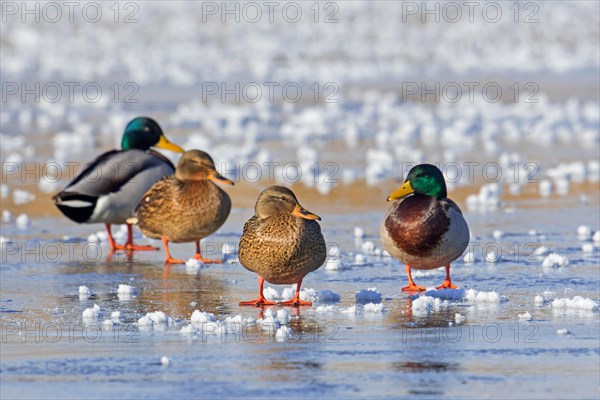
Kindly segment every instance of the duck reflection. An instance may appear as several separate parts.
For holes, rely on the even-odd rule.
[[[412,306],[412,301],[410,297],[407,297],[405,301],[404,306],[397,308],[391,310],[386,317],[386,321],[392,324],[395,329],[418,328],[448,328],[450,322],[453,322],[456,311],[456,309],[452,307],[444,307],[433,312],[414,313]]]
[[[190,274],[184,267],[158,265],[154,263],[142,262],[131,263],[126,255],[105,263],[92,262],[86,263],[68,263],[61,266],[60,271],[61,275],[101,275],[89,279],[95,283],[90,288],[93,294],[90,298],[80,299],[78,295],[61,295],[65,290],[52,290],[47,295],[46,302],[53,307],[63,307],[66,299],[82,306],[97,302],[102,309],[120,310],[129,315],[132,321],[140,314],[160,310],[173,318],[188,319],[195,309],[199,309],[217,314],[227,314],[233,312],[227,299],[231,297],[231,285],[226,279],[207,272]],[[136,295],[126,297],[117,295],[117,289],[120,284],[132,285],[136,290]]]
[[[421,361],[408,361],[404,362],[391,362],[391,368],[399,372],[408,373],[438,372],[443,372],[456,371],[460,369],[458,363],[437,362]]]

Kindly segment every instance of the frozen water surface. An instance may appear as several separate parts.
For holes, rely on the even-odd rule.
[[[236,305],[256,295],[256,277],[235,262],[206,266],[191,274],[184,266],[163,267],[161,251],[136,254],[130,263],[121,255],[109,260],[106,246],[73,241],[57,246],[47,228],[57,223],[72,237],[85,238],[94,227],[78,226],[49,218],[37,220],[26,234],[10,223],[2,229],[21,249],[4,248],[1,276],[2,356],[2,397],[106,398],[111,397],[136,398],[239,397],[294,397],[298,395],[344,397],[467,397],[540,398],[548,396],[593,397],[599,388],[598,248],[592,253],[583,253],[575,230],[579,223],[597,224],[588,217],[596,212],[597,198],[591,204],[549,208],[540,207],[544,200],[515,207],[514,212],[466,213],[473,235],[472,250],[480,255],[474,263],[455,262],[452,278],[463,290],[452,293],[446,291],[421,293],[432,300],[427,312],[411,308],[411,296],[400,291],[406,280],[403,264],[386,256],[366,255],[366,264],[354,265],[354,255],[364,247],[354,238],[353,227],[359,223],[364,229],[364,239],[380,245],[376,236],[382,213],[374,210],[365,214],[323,214],[322,224],[327,242],[339,245],[342,268],[333,271],[322,268],[304,279],[304,287],[322,293],[323,302],[299,309],[274,307],[263,310]],[[237,241],[249,209],[237,209],[217,235],[206,240],[219,246]],[[544,257],[529,256],[533,249],[523,247],[528,243],[546,246],[570,260],[567,266],[547,269],[542,266]],[[443,281],[442,269],[414,275],[416,282],[431,288]],[[372,287],[381,293],[384,311],[356,300]],[[490,265],[480,254],[489,243],[500,246],[502,260]],[[46,259],[37,264],[27,249],[37,246],[47,249]],[[192,245],[173,245],[173,254],[193,253]],[[83,319],[83,313],[96,305],[97,319]],[[191,318],[195,310],[215,314],[209,318]],[[494,238],[494,230],[500,225],[505,233],[499,241]],[[576,299],[559,307],[553,304],[554,299]],[[544,233],[543,239],[529,235],[531,229]],[[281,294],[289,287],[268,285]],[[63,255],[51,262],[59,247]],[[342,300],[331,305],[336,293]],[[86,296],[80,296],[82,286],[87,287]],[[125,291],[136,296],[121,297]]]

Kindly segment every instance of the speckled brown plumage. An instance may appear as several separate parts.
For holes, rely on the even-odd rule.
[[[170,241],[175,243],[196,241],[206,237],[213,233],[226,221],[231,209],[231,202],[228,194],[211,181],[179,180],[174,176],[170,176],[159,181],[145,194],[137,209],[138,226],[145,236],[152,238],[159,239],[164,235]]]
[[[154,184],[146,193],[136,209],[137,225],[146,236],[157,239],[162,238],[167,252],[167,261],[172,261],[168,252],[166,241],[175,242],[197,242],[216,231],[225,221],[230,213],[231,203],[228,194],[213,182],[229,184],[234,184],[216,171],[212,158],[205,152],[198,150],[191,150],[184,153],[178,163],[175,175],[164,178]],[[197,258],[202,259],[198,248]]]
[[[239,259],[243,266],[250,271],[257,273],[269,282],[276,284],[288,284],[300,282],[305,275],[317,269],[324,263],[326,256],[326,246],[319,224],[314,220],[306,219],[306,216],[319,218],[300,207],[293,193],[288,189],[282,187],[274,186],[264,191],[257,202],[256,215],[246,222],[240,242],[239,251]],[[292,213],[294,205],[298,207],[301,217]]]
[[[245,225],[239,248],[239,260],[245,268],[260,275],[269,282],[275,284],[287,284],[296,283],[309,273],[317,269],[324,263],[326,256],[326,245],[318,223],[290,215],[279,214],[263,219],[253,216]]]

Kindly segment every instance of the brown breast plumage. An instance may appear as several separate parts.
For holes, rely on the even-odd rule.
[[[231,203],[229,196],[215,184],[209,181],[181,181],[172,176],[159,180],[144,196],[136,212],[139,227],[146,236],[153,238],[161,238],[164,234],[171,242],[189,242],[199,240],[215,232],[225,221],[230,213]]]
[[[239,248],[239,260],[245,268],[260,275],[269,282],[276,284],[287,284],[296,283],[307,274],[319,268],[326,259],[326,245],[319,225],[316,221],[308,220],[288,215],[280,214],[263,219],[253,216],[245,225]]]
[[[449,219],[444,209],[439,200],[433,197],[416,194],[396,203],[390,211],[385,221],[385,226],[389,235],[397,247],[409,254],[416,256],[426,256],[436,249],[449,227]]]

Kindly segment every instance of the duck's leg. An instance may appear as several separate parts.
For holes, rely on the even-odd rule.
[[[277,304],[275,302],[267,300],[264,296],[263,294],[264,278],[259,275],[258,277],[259,291],[259,296],[256,300],[250,301],[240,302],[239,305],[242,306],[256,306],[273,305]]]
[[[129,252],[140,251],[144,251],[159,250],[159,248],[152,246],[147,246],[135,245],[133,242],[133,228],[131,224],[127,223],[128,235],[126,243],[123,245],[116,245],[116,250],[125,250]]]
[[[455,289],[458,287],[454,285],[453,285],[451,281],[450,274],[450,265],[449,262],[446,266],[446,276],[445,280],[442,284],[442,285],[436,287],[438,290],[443,288],[448,289]]]
[[[204,263],[210,263],[219,264],[223,262],[220,260],[214,260],[202,258],[201,251],[200,240],[196,241],[196,253],[194,256],[194,258]]]
[[[302,282],[302,278],[297,284],[296,292],[294,297],[290,300],[279,303],[279,305],[288,305],[297,307],[298,306],[311,306],[313,302],[301,300],[300,297],[300,291]]]
[[[168,246],[168,241],[167,237],[163,235],[162,238],[163,244],[165,249],[166,257],[165,264],[184,264],[185,262],[181,260],[175,259],[172,258],[169,251]]]
[[[108,236],[109,245],[109,249],[112,251],[119,250],[118,246],[115,242],[111,232],[111,224],[106,223],[105,226],[107,230]]]
[[[426,289],[425,287],[416,285],[412,278],[411,269],[410,265],[406,265],[406,269],[408,277],[408,286],[402,288],[402,291],[425,291]]]

